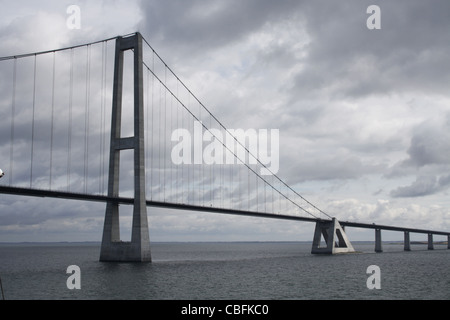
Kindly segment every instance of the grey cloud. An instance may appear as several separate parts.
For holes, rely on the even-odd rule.
[[[409,147],[407,150],[408,158],[395,164],[386,175],[387,178],[392,177],[401,176],[422,168],[427,169],[431,167],[436,167],[438,170],[444,168],[449,164],[450,154],[450,136],[449,132],[450,128],[450,123],[448,120],[441,123],[437,122],[426,121],[422,123],[414,128]],[[447,119],[450,119],[450,115],[447,115]],[[445,115],[442,119],[446,119]]]
[[[450,10],[450,3],[446,1],[398,1],[380,3],[382,30],[367,30],[366,25],[367,14],[365,10],[370,3],[366,1],[347,1],[343,2],[327,2],[327,6],[315,5],[306,6],[308,21],[307,26],[311,39],[310,50],[306,68],[297,75],[295,90],[305,94],[312,91],[322,92],[328,88],[334,96],[356,98],[368,95],[417,90],[442,93],[447,90],[445,84],[450,82],[450,67],[447,62],[450,57],[450,45],[449,22],[447,14]]]
[[[395,190],[391,191],[390,195],[393,197],[415,197],[429,195],[435,193],[437,190],[436,177],[432,176],[425,176],[421,177],[418,177],[415,182],[414,182],[409,186],[400,187]]]
[[[450,174],[445,176],[441,176],[438,180],[435,176],[419,176],[412,184],[408,186],[400,187],[392,191],[391,191],[390,195],[395,198],[408,197],[418,197],[432,195],[447,189],[450,185]]]
[[[408,150],[408,153],[410,157],[405,164],[417,167],[422,167],[426,165],[437,164],[448,164],[450,157],[450,136],[448,133],[449,128],[444,127],[442,128],[427,128],[420,132],[415,133],[411,140],[411,144]]]
[[[230,43],[241,39],[250,32],[254,31],[269,21],[276,20],[288,13],[296,10],[300,2],[291,0],[274,2],[269,0],[257,1],[253,0],[247,1],[210,1],[192,0],[188,1],[181,0],[165,1],[163,6],[160,1],[142,1],[142,7],[147,19],[141,23],[140,28],[148,33],[151,40],[163,41],[173,46],[192,52],[202,52],[204,56],[208,50],[226,45]]]
[[[346,155],[338,152],[335,154],[322,155],[319,159],[301,158],[296,161],[291,161],[292,164],[286,168],[281,167],[280,171],[284,176],[288,176],[290,178],[286,181],[292,185],[299,182],[315,180],[347,180],[356,179],[367,174],[372,174],[383,171],[384,166],[380,164],[375,164],[365,163],[356,156]],[[281,164],[288,162],[283,160],[282,160]]]
[[[439,178],[438,183],[441,187],[446,187],[450,185],[450,174],[444,176],[442,176]]]
[[[394,197],[414,197],[435,194],[447,189],[450,184],[450,175],[446,174],[449,170],[450,148],[449,121],[435,122],[427,121],[414,128],[409,148],[407,150],[408,158],[397,163],[388,170],[384,177],[392,179],[400,176],[417,175],[416,179],[410,186],[403,186],[391,191],[390,195]],[[447,118],[443,117],[444,121]]]

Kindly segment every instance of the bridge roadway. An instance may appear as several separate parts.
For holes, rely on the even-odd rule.
[[[102,202],[112,202],[124,204],[133,204],[135,199],[127,197],[111,197],[103,195],[78,193],[62,191],[37,189],[29,188],[5,186],[0,186],[0,193],[7,194],[25,196],[58,198],[63,199]],[[253,217],[291,220],[308,222],[327,221],[331,220],[280,214],[267,213],[241,210],[192,205],[162,202],[150,200],[146,200],[147,206],[159,207],[173,209],[195,211],[218,213],[223,214],[249,216]],[[345,221],[339,221],[340,225],[346,227],[351,227],[381,230],[399,231],[404,232],[429,234],[450,236],[450,232],[400,227],[384,225]]]

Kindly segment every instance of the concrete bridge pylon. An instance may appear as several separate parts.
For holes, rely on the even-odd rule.
[[[100,261],[147,262],[151,262],[151,256],[147,215],[145,184],[145,162],[143,90],[143,78],[142,37],[140,32],[128,37],[120,37],[116,38],[114,73],[112,108],[108,192],[108,197],[114,198],[119,196],[120,151],[130,149],[134,150],[134,196],[131,241],[125,242],[120,239],[119,216],[119,202],[107,201],[100,257]],[[132,49],[134,56],[133,62],[134,68],[134,136],[130,137],[121,137],[122,101],[124,52]]]

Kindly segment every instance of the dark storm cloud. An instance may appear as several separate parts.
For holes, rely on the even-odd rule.
[[[296,11],[302,1],[290,1],[251,0],[245,1],[233,0],[229,1],[175,0],[161,2],[157,1],[143,1],[142,6],[146,19],[140,24],[140,29],[145,31],[150,39],[175,47],[199,54],[207,55],[208,50],[227,45],[232,42],[241,40],[251,32],[256,30],[266,23],[272,23]]]
[[[227,49],[232,44],[236,48],[244,47],[252,36],[265,28],[272,31],[286,23],[287,41],[272,42],[270,47],[252,51],[246,59],[254,64],[246,70],[245,82],[236,83],[236,87],[245,92],[252,84],[249,80],[257,74],[269,80],[276,73],[284,72],[292,74],[287,83],[273,83],[285,101],[276,109],[270,110],[270,119],[266,125],[278,127],[286,135],[299,135],[312,142],[327,136],[328,143],[321,150],[319,146],[312,146],[321,168],[313,171],[307,161],[299,163],[293,160],[292,153],[283,158],[281,172],[291,177],[303,177],[307,180],[354,179],[366,174],[380,172],[386,167],[383,160],[373,158],[363,159],[359,155],[386,154],[402,147],[402,140],[392,132],[381,139],[372,134],[366,138],[358,137],[358,127],[350,127],[353,118],[360,117],[364,108],[348,115],[348,121],[342,115],[343,111],[336,102],[345,100],[360,101],[369,97],[411,93],[430,94],[447,92],[446,84],[450,82],[450,35],[447,14],[450,10],[450,3],[442,0],[428,2],[418,1],[349,1],[168,1],[164,2],[148,1],[142,3],[145,18],[141,21],[140,28],[171,60],[186,66],[192,61],[209,60],[209,53],[227,55]],[[231,93],[225,99],[239,111],[239,119],[253,119],[258,109],[250,107],[248,102],[241,101]],[[381,30],[370,30],[366,27],[367,7],[373,3],[381,7]],[[426,161],[422,157],[440,155],[420,153],[420,144],[413,142],[407,154],[416,153],[410,161]],[[369,123],[378,121],[377,116],[383,114],[385,108],[392,108],[396,106],[380,106],[378,111],[370,113],[374,118],[366,117],[362,122]],[[304,45],[294,50],[299,29],[304,29],[308,39]],[[345,150],[342,157],[332,157],[333,150]],[[227,113],[220,117],[227,123]],[[236,115],[232,108],[228,114]],[[235,61],[225,61],[231,66]],[[384,127],[381,121],[378,126]]]
[[[331,89],[331,93],[337,97],[358,98],[373,94],[392,93],[415,90],[445,93],[446,85],[450,79],[450,67],[447,62],[450,57],[450,25],[447,18],[450,7],[449,1],[381,1],[377,3],[381,9],[381,30],[367,30],[366,21],[369,15],[365,13],[366,7],[374,1],[354,1],[332,2],[328,1],[325,6],[323,2],[310,2],[306,7],[307,27],[311,40],[308,62],[305,69],[297,75],[295,90],[302,93],[321,92],[325,89]]]
[[[292,99],[297,100],[317,96],[360,98],[376,94],[387,94],[415,90],[445,93],[446,83],[450,82],[450,32],[447,14],[450,10],[450,2],[441,0],[428,2],[418,1],[381,1],[377,3],[381,8],[381,30],[368,30],[366,26],[367,15],[366,10],[374,1],[351,1],[342,1],[169,1],[162,2],[146,1],[141,4],[146,15],[139,28],[163,50],[169,52],[174,60],[183,59],[186,64],[189,57],[195,56],[199,61],[208,59],[208,53],[218,48],[224,48],[233,43],[246,43],[249,35],[268,25],[275,26],[287,21],[293,21],[289,31],[294,37],[295,28],[305,28],[309,38],[307,57],[291,62],[292,66],[301,62],[305,67],[296,74],[290,86]],[[292,42],[276,47],[275,54],[261,53],[267,61],[283,60],[283,55],[291,51]]]

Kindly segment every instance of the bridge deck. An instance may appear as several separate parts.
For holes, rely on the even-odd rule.
[[[86,194],[62,191],[34,189],[29,188],[5,186],[0,186],[0,193],[25,196],[58,198],[63,199],[88,201],[103,202],[112,202],[126,204],[133,204],[135,199],[126,197],[112,197],[96,194]],[[158,207],[181,210],[208,212],[233,215],[249,216],[263,218],[270,218],[288,220],[302,221],[306,222],[331,221],[327,219],[320,219],[282,214],[278,214],[250,211],[201,206],[176,203],[171,203],[148,200],[146,202],[147,206],[151,206]],[[340,221],[341,226],[360,228],[385,230],[416,233],[432,234],[437,235],[445,235],[449,236],[450,232],[422,229],[409,228],[356,222],[344,221]]]

